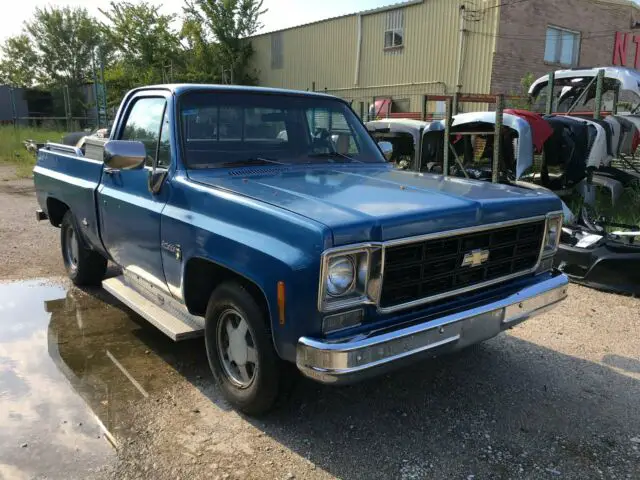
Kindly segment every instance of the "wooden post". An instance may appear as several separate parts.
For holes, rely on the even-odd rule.
[[[450,132],[452,121],[452,113],[453,105],[452,98],[450,97],[446,99],[445,110],[445,126],[444,137],[443,174],[445,177],[449,175],[449,161],[450,139]]]
[[[555,76],[555,72],[553,71],[549,73],[547,91],[547,97],[546,114],[551,115],[553,112],[554,102],[553,98],[554,90]]]
[[[501,94],[496,96],[496,112],[495,127],[492,168],[492,183],[498,183],[499,177],[498,175],[499,171],[501,148],[501,136],[503,121],[504,95]]]
[[[602,120],[601,110],[602,112],[602,96],[604,84],[604,73],[605,73],[604,69],[599,69],[596,79],[596,93],[595,98],[594,119],[598,120]]]
[[[428,95],[423,95],[422,104],[422,113],[421,111],[422,116],[422,120],[425,121],[427,120],[428,106]]]
[[[614,90],[613,102],[612,109],[612,115],[617,115],[618,113],[618,106],[620,90],[620,85],[617,85],[615,89]]]
[[[19,127],[18,122],[16,104],[15,105],[14,89],[13,87],[9,87],[9,92],[12,110],[12,115],[14,129]],[[29,115],[28,112],[27,115]]]

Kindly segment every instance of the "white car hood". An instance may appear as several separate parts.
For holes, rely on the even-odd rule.
[[[587,160],[587,167],[599,168],[601,166],[606,166],[610,164],[612,159],[612,156],[608,154],[606,133],[604,128],[599,124],[586,118],[568,116],[565,118],[572,118],[589,124],[595,127],[597,132],[596,138],[589,152]]]

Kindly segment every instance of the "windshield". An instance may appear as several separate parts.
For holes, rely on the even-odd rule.
[[[368,133],[350,108],[341,101],[311,96],[238,92],[211,92],[190,92],[179,99],[182,146],[186,166],[193,169],[265,164],[356,163],[385,163],[384,158]]]

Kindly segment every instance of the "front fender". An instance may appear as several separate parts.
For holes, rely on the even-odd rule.
[[[281,259],[266,254],[258,250],[249,248],[245,245],[236,244],[234,248],[244,250],[245,258],[250,261],[246,263],[220,256],[213,255],[205,250],[193,250],[194,256],[185,257],[180,278],[185,278],[185,270],[190,260],[196,258],[208,261],[255,285],[262,293],[267,305],[269,316],[269,326],[273,336],[274,345],[279,356],[290,361],[295,361],[295,346],[299,338],[312,332],[319,335],[322,321],[315,309],[319,268],[311,265],[303,269],[295,270]],[[285,285],[285,320],[283,325],[280,322],[277,294],[277,285],[281,280]],[[231,245],[232,241],[217,239],[217,245]],[[184,297],[184,284],[182,284],[180,296]]]
[[[279,355],[286,360],[295,361],[295,350],[298,339],[303,335],[320,334],[320,318],[316,307],[321,254],[330,240],[330,233],[320,224],[261,202],[207,188],[186,189],[188,184],[180,182],[163,212],[161,229],[162,257],[166,279],[171,293],[180,300],[184,299],[182,288],[186,265],[189,259],[202,258],[227,269],[255,284],[263,293],[267,303],[275,347]],[[278,313],[277,286],[280,281],[284,282],[286,295],[285,322],[281,326]],[[176,256],[176,247],[180,253]]]

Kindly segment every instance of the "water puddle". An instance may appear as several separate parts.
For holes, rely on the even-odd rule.
[[[30,281],[0,284],[0,478],[32,478],[39,475],[48,478],[85,478],[94,469],[104,465],[113,459],[119,435],[134,427],[127,411],[130,404],[148,401],[148,396],[168,385],[179,375],[167,360],[178,352],[184,354],[188,346],[182,347],[175,344],[102,291],[88,293],[46,281]]]

